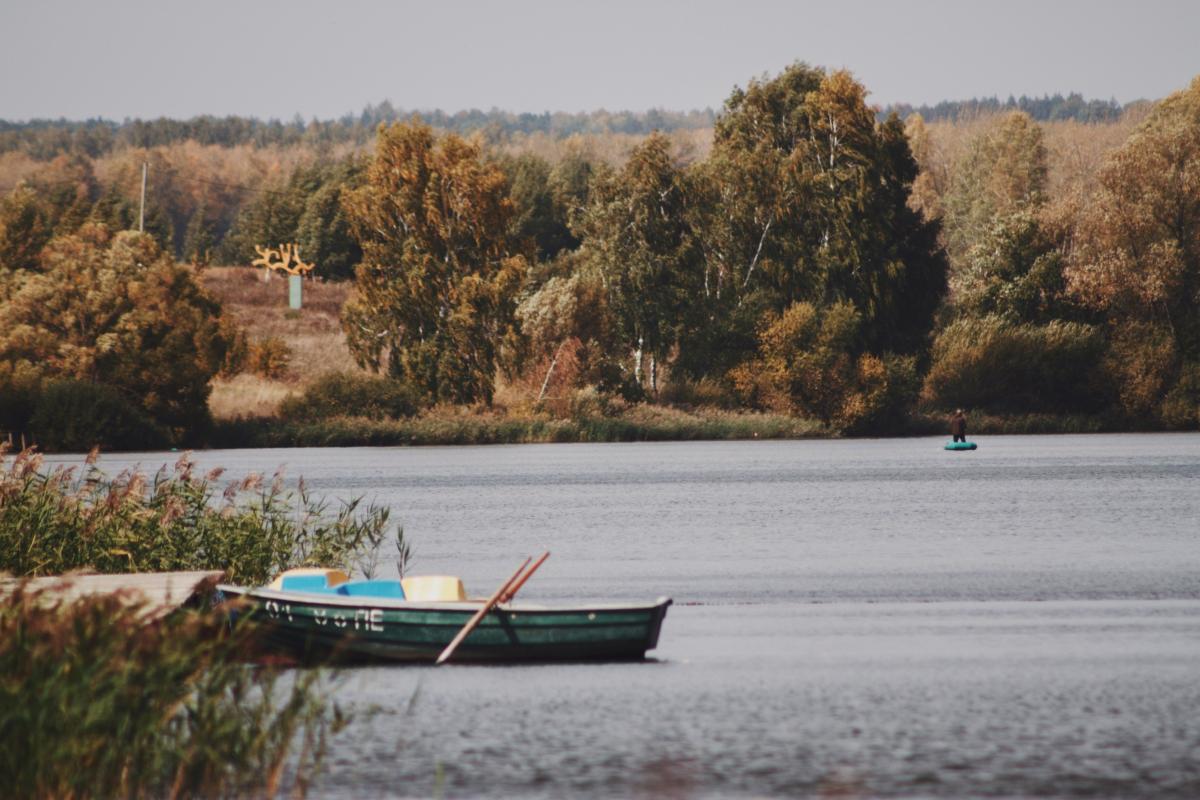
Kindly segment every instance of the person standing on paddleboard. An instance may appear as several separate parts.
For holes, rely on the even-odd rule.
[[[950,421],[950,431],[953,437],[954,442],[966,442],[966,419],[962,408],[956,410]]]

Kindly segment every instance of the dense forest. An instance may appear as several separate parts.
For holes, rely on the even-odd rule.
[[[321,279],[352,284],[340,323],[357,368],[379,376],[355,378],[355,397],[388,397],[393,417],[431,407],[495,405],[497,386],[509,387],[504,400],[550,414],[546,395],[576,397],[601,411],[640,403],[764,410],[818,421],[829,432],[873,434],[911,431],[913,418],[963,406],[979,414],[1092,420],[1100,429],[1197,428],[1200,416],[1200,81],[1160,102],[1119,105],[1072,95],[878,109],[851,74],[798,65],[734,90],[719,111],[567,114],[441,113],[413,116],[384,104],[332,122],[264,122],[248,119],[0,123],[0,431],[29,431],[52,443],[70,417],[130,446],[203,441],[211,424],[207,403],[211,381],[248,369],[256,347],[198,279],[209,264],[248,265],[257,245],[297,242]],[[137,234],[142,166],[147,165],[146,235]],[[330,379],[296,400],[316,409]],[[326,413],[358,413],[339,401]]]

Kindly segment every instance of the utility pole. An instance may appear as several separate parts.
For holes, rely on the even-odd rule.
[[[143,165],[141,185],[141,196],[139,218],[139,232],[144,234],[144,221],[145,203],[148,163],[144,161]]]

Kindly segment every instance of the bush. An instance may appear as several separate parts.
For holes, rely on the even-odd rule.
[[[920,385],[915,358],[889,354],[879,357],[864,353],[858,358],[854,388],[844,398],[835,422],[842,431],[853,434],[894,433],[903,428],[905,415],[918,394]]]
[[[1153,419],[1159,415],[1164,397],[1169,391],[1171,378],[1179,362],[1179,355],[1172,336],[1169,331],[1158,325],[1138,322],[1127,322],[1111,328],[1109,348],[1104,360],[1107,375],[1114,386],[1121,410],[1130,420],[1144,422]]]
[[[1096,411],[1107,402],[1100,371],[1105,342],[1099,328],[1079,323],[1055,321],[1045,325],[1015,324],[994,315],[977,318],[964,318],[951,323],[937,337],[932,348],[932,364],[924,386],[924,400],[942,408],[967,407],[999,412],[1038,412],[1063,413]]]
[[[168,433],[114,387],[78,381],[66,380],[52,382],[45,386],[37,400],[36,408],[28,423],[34,439],[44,450],[85,452],[97,446],[107,449],[140,450],[164,448],[169,440]]]
[[[273,336],[269,336],[253,343],[249,348],[248,358],[249,368],[255,373],[267,378],[278,379],[285,374],[291,358],[291,349],[283,339]]]
[[[0,364],[0,440],[8,433],[15,438],[29,431],[29,422],[36,409],[41,390],[42,381],[36,370],[30,366],[14,371],[10,365]]]
[[[685,408],[718,408],[728,410],[733,410],[739,407],[738,398],[732,387],[716,378],[708,377],[693,379],[683,376],[672,376],[660,393],[659,400],[664,403]]]
[[[115,595],[100,595],[62,604],[19,585],[0,596],[0,765],[6,798],[278,796],[289,782],[295,794],[302,795],[324,758],[328,738],[348,721],[322,698],[325,679],[320,670],[293,674],[283,683],[278,672],[239,664],[253,630],[243,622],[228,633],[225,614],[176,613],[148,626],[146,606],[130,605]]]
[[[219,374],[222,377],[232,377],[245,371],[250,363],[251,357],[251,348],[248,337],[245,331],[236,325],[232,317],[222,316],[221,321],[221,329],[227,344],[225,354]]]
[[[321,420],[340,416],[363,417],[375,420],[404,418],[414,415],[421,405],[419,394],[409,384],[394,378],[351,373],[326,373],[305,390],[303,395],[286,399],[280,409],[280,416],[299,421]]]
[[[42,470],[42,459],[28,450],[10,459],[0,449],[0,571],[22,576],[53,575],[85,567],[102,573],[223,569],[231,581],[255,585],[264,583],[279,572],[301,564],[347,568],[380,543],[388,527],[388,510],[372,506],[359,513],[359,499],[344,503],[332,514],[325,503],[312,500],[302,484],[296,494],[284,491],[281,472],[266,486],[257,474],[230,483],[218,494],[219,468],[202,477],[193,476],[193,465],[185,453],[170,473],[164,468],[151,479],[137,472],[125,472],[113,479],[103,474],[90,455],[82,477],[76,478],[74,467]]]
[[[740,395],[750,404],[820,419],[827,426],[848,433],[882,432],[897,425],[916,393],[916,361],[911,357],[861,352],[859,345],[863,316],[851,304],[843,302],[820,308],[808,303],[795,303],[777,318],[770,318],[759,334],[759,357],[732,369],[729,376]]]
[[[1161,414],[1163,422],[1169,427],[1177,429],[1194,430],[1200,427],[1200,363],[1188,363],[1183,366],[1179,379],[1163,400]]]
[[[609,416],[614,411],[613,399],[606,395],[595,386],[586,386],[577,390],[570,398],[568,414],[571,419],[578,421],[591,418]]]

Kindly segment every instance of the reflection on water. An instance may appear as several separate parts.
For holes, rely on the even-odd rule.
[[[528,554],[548,548],[555,554],[522,593],[530,600],[674,597],[654,663],[524,667],[366,668],[347,671],[338,699],[356,708],[381,707],[382,713],[347,730],[335,741],[332,768],[317,794],[327,796],[524,796],[543,797],[1200,796],[1200,435],[984,437],[975,453],[945,453],[935,439],[208,452],[197,455],[201,465],[271,472],[281,463],[321,494],[345,497],[365,494],[392,507],[412,543],[418,571],[459,573],[476,595],[488,593]],[[136,461],[152,469],[164,455],[104,459],[108,470]]]

